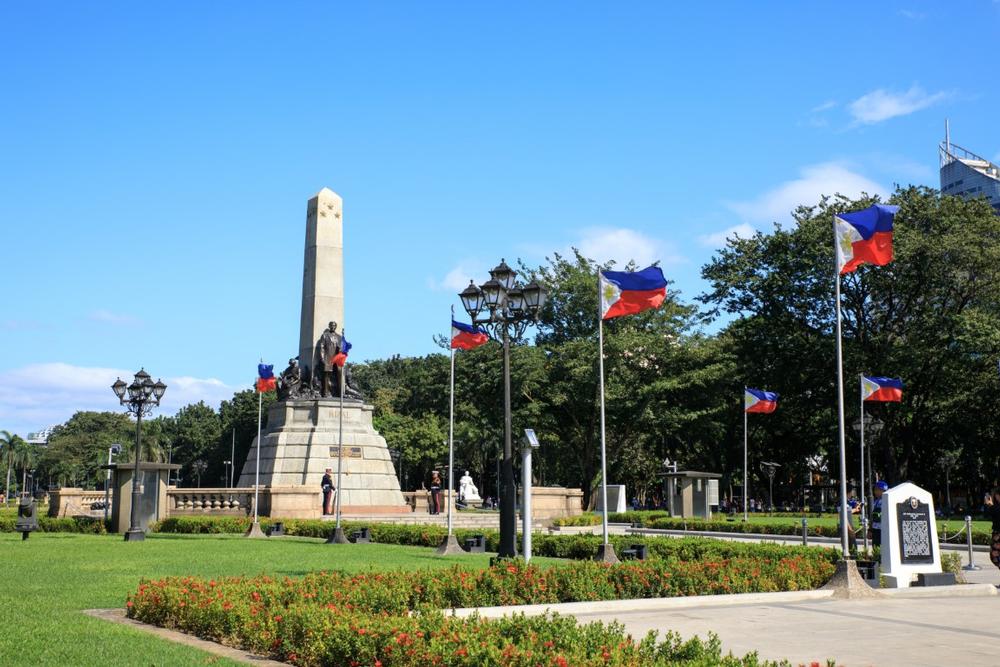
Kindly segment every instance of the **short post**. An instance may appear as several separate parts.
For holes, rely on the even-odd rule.
[[[530,561],[532,552],[531,533],[531,488],[532,480],[531,476],[532,456],[532,447],[529,445],[523,447],[521,451],[522,457],[522,500],[521,504],[523,529],[523,555],[526,563]]]
[[[974,563],[972,530],[972,519],[969,515],[965,516],[965,521],[967,537],[968,559],[968,564],[961,569],[966,571],[976,571],[982,569]]]
[[[808,544],[807,521],[807,518],[803,517],[801,520],[802,532],[802,542],[803,546],[807,546]]]

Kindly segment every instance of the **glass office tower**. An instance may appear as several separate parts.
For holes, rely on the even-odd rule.
[[[940,189],[942,194],[958,196],[965,198],[984,197],[1000,215],[1000,167],[987,159],[950,142],[950,136],[946,126],[946,139],[939,146],[940,174]]]

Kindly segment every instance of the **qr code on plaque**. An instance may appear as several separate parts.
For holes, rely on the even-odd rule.
[[[905,553],[911,556],[931,556],[929,532],[925,522],[904,521],[902,524],[902,539]]]

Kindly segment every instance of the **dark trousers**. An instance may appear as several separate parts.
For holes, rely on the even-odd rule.
[[[1000,568],[1000,532],[994,532],[992,535],[990,551],[990,559],[993,564],[999,568]]]
[[[430,514],[440,514],[440,487],[436,486],[431,486],[431,501]]]
[[[325,515],[329,515],[333,514],[333,492],[332,488],[330,489],[324,489],[323,494],[324,498],[323,501],[323,512]]]

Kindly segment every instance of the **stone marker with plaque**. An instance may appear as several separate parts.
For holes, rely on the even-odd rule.
[[[930,493],[912,483],[903,483],[886,491],[882,498],[882,523],[881,566],[888,587],[896,588],[909,587],[918,573],[941,573],[940,552],[932,497]]]

